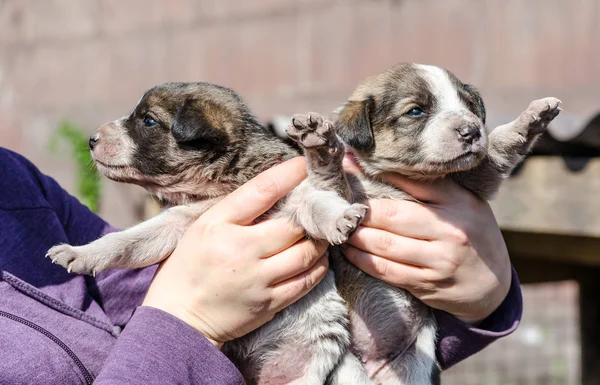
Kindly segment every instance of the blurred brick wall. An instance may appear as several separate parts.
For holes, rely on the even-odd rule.
[[[563,120],[583,121],[600,108],[600,0],[337,0],[199,0],[0,0],[0,145],[22,152],[47,173],[57,178],[69,191],[74,192],[73,168],[69,158],[50,154],[47,140],[60,120],[69,119],[91,132],[100,124],[128,113],[145,89],[164,81],[209,81],[234,88],[243,96],[261,119],[266,120],[274,115],[315,110],[326,114],[336,108],[363,78],[404,60],[444,66],[481,89],[491,112],[490,123],[511,119],[534,98],[552,95],[564,100]],[[478,374],[492,370],[484,362],[502,351],[521,351],[523,343],[532,344],[530,335],[538,311],[533,307],[519,332],[451,371],[450,383],[481,383]],[[102,215],[120,227],[134,222],[142,205],[140,189],[107,181]],[[521,371],[507,378],[496,374],[529,366],[532,380],[548,368],[512,355],[513,360],[498,361],[493,378],[503,378],[499,383],[523,384]],[[578,340],[574,337],[543,343],[546,354],[553,345],[563,354],[562,341],[567,341],[568,355],[554,355],[568,361],[565,384],[575,383]],[[560,308],[570,315],[569,331],[576,317],[576,298],[567,296]],[[554,331],[566,323],[557,321]],[[553,362],[547,354],[540,360]]]
[[[68,159],[49,154],[46,141],[60,119],[67,118],[91,131],[99,124],[127,113],[145,89],[164,81],[210,81],[234,88],[246,99],[258,116],[265,120],[278,113],[288,114],[310,110],[329,112],[339,105],[361,79],[403,60],[441,65],[482,89],[494,122],[513,117],[535,97],[554,95],[564,100],[565,118],[586,116],[597,109],[600,98],[600,0],[390,0],[386,1],[350,0],[257,0],[251,1],[217,0],[0,0],[0,144],[21,152],[73,191],[72,168]],[[140,190],[107,182],[103,215],[120,226],[133,222]]]
[[[524,306],[524,313],[519,327],[513,334],[497,341],[475,355],[444,372],[442,378],[442,385],[581,385],[581,339],[579,326],[578,283],[570,281],[537,284],[529,284],[522,287]]]

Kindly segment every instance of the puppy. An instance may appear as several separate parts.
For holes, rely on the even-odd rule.
[[[309,236],[336,244],[343,243],[365,215],[364,200],[371,197],[412,199],[406,194],[378,180],[379,175],[390,170],[421,179],[450,176],[486,200],[493,195],[502,179],[527,153],[539,135],[560,110],[558,99],[549,98],[533,102],[516,120],[489,132],[485,129],[485,107],[478,92],[441,68],[403,63],[370,79],[358,87],[341,111],[334,127],[315,114],[294,116],[288,132],[308,157],[309,177],[269,214],[288,216],[305,228]],[[111,267],[140,267],[155,263],[168,256],[189,224],[218,199],[264,169],[296,155],[295,150],[273,136],[258,124],[240,99],[232,91],[205,83],[161,85],[147,92],[129,116],[101,127],[90,139],[92,153],[100,170],[111,179],[140,184],[173,207],[157,217],[120,233],[110,234],[91,244],[79,247],[57,245],[49,251],[50,258],[74,272],[92,274]],[[407,292],[371,278],[346,261],[339,247],[329,248],[333,269],[312,292],[277,315],[272,321],[246,336],[223,347],[251,384],[439,384],[439,370],[435,357],[435,321],[429,309]],[[346,176],[340,167],[344,151],[340,136],[366,172],[364,177]]]
[[[438,67],[408,63],[401,64],[368,79],[357,88],[339,112],[334,129],[365,172],[355,183],[351,178],[352,201],[364,201],[365,197],[372,198],[413,199],[378,179],[384,172],[395,172],[419,180],[449,177],[485,200],[491,199],[498,189],[501,182],[528,153],[540,135],[560,112],[560,101],[554,97],[534,101],[513,121],[489,131],[485,125],[486,109],[481,96],[474,87],[463,83],[448,71]],[[333,373],[334,382],[340,384],[356,383],[348,373],[363,373],[375,384],[439,384],[440,371],[435,358],[436,324],[430,310],[406,291],[388,285],[363,273],[348,262],[338,248],[331,248],[330,255],[338,289],[349,309],[351,344],[342,362]]]
[[[49,250],[48,256],[71,272],[92,275],[112,267],[137,268],[159,262],[171,254],[187,227],[205,211],[224,196],[268,168],[300,154],[291,144],[287,144],[257,122],[239,96],[229,89],[206,83],[171,83],[155,87],[144,94],[132,112],[127,116],[102,126],[90,138],[91,153],[99,170],[110,179],[137,184],[144,187],[170,207],[158,216],[121,232],[109,234],[85,246],[58,245]],[[343,356],[349,344],[346,305],[335,288],[334,275],[331,270],[311,293],[276,315],[272,321],[252,333],[224,345],[223,350],[239,367],[248,384],[323,384]],[[297,143],[302,146],[306,143],[305,153],[311,165],[308,178],[267,214],[288,217],[300,224],[312,238],[335,244],[343,243],[364,217],[367,207],[361,203],[350,204],[346,178],[340,167],[345,148],[333,133],[333,127],[319,119],[306,116],[294,121],[298,129]],[[301,128],[311,129],[319,129],[301,133]]]

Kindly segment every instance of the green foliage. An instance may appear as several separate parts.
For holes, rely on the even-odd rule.
[[[72,123],[64,121],[60,123],[50,140],[50,148],[55,154],[60,151],[58,144],[59,140],[64,140],[70,144],[72,157],[76,164],[76,171],[77,195],[81,202],[94,212],[98,212],[101,192],[101,180],[96,169],[93,165],[93,161],[88,146],[88,136],[83,129]]]

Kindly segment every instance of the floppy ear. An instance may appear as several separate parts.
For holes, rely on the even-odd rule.
[[[485,124],[486,120],[486,111],[484,103],[482,98],[480,94],[476,88],[475,87],[465,83],[464,88],[469,95],[471,96],[475,103],[475,106],[479,112],[480,115],[483,123]]]
[[[336,133],[341,137],[344,142],[353,148],[360,151],[365,151],[371,149],[374,145],[374,138],[371,123],[371,114],[375,107],[375,102],[373,96],[369,96],[367,99],[360,101],[348,101],[339,113],[336,123]]]
[[[228,139],[227,128],[231,123],[232,119],[231,113],[225,108],[213,102],[205,100],[188,99],[177,113],[173,122],[171,130],[174,138],[178,143],[182,143],[196,141],[202,141],[219,144],[226,143]]]

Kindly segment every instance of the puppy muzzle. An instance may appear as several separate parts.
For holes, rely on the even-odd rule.
[[[90,137],[88,143],[93,159],[106,165],[115,166],[126,166],[130,164],[136,148],[135,144],[128,134],[126,129],[121,124],[121,120],[108,122],[97,129]]]

